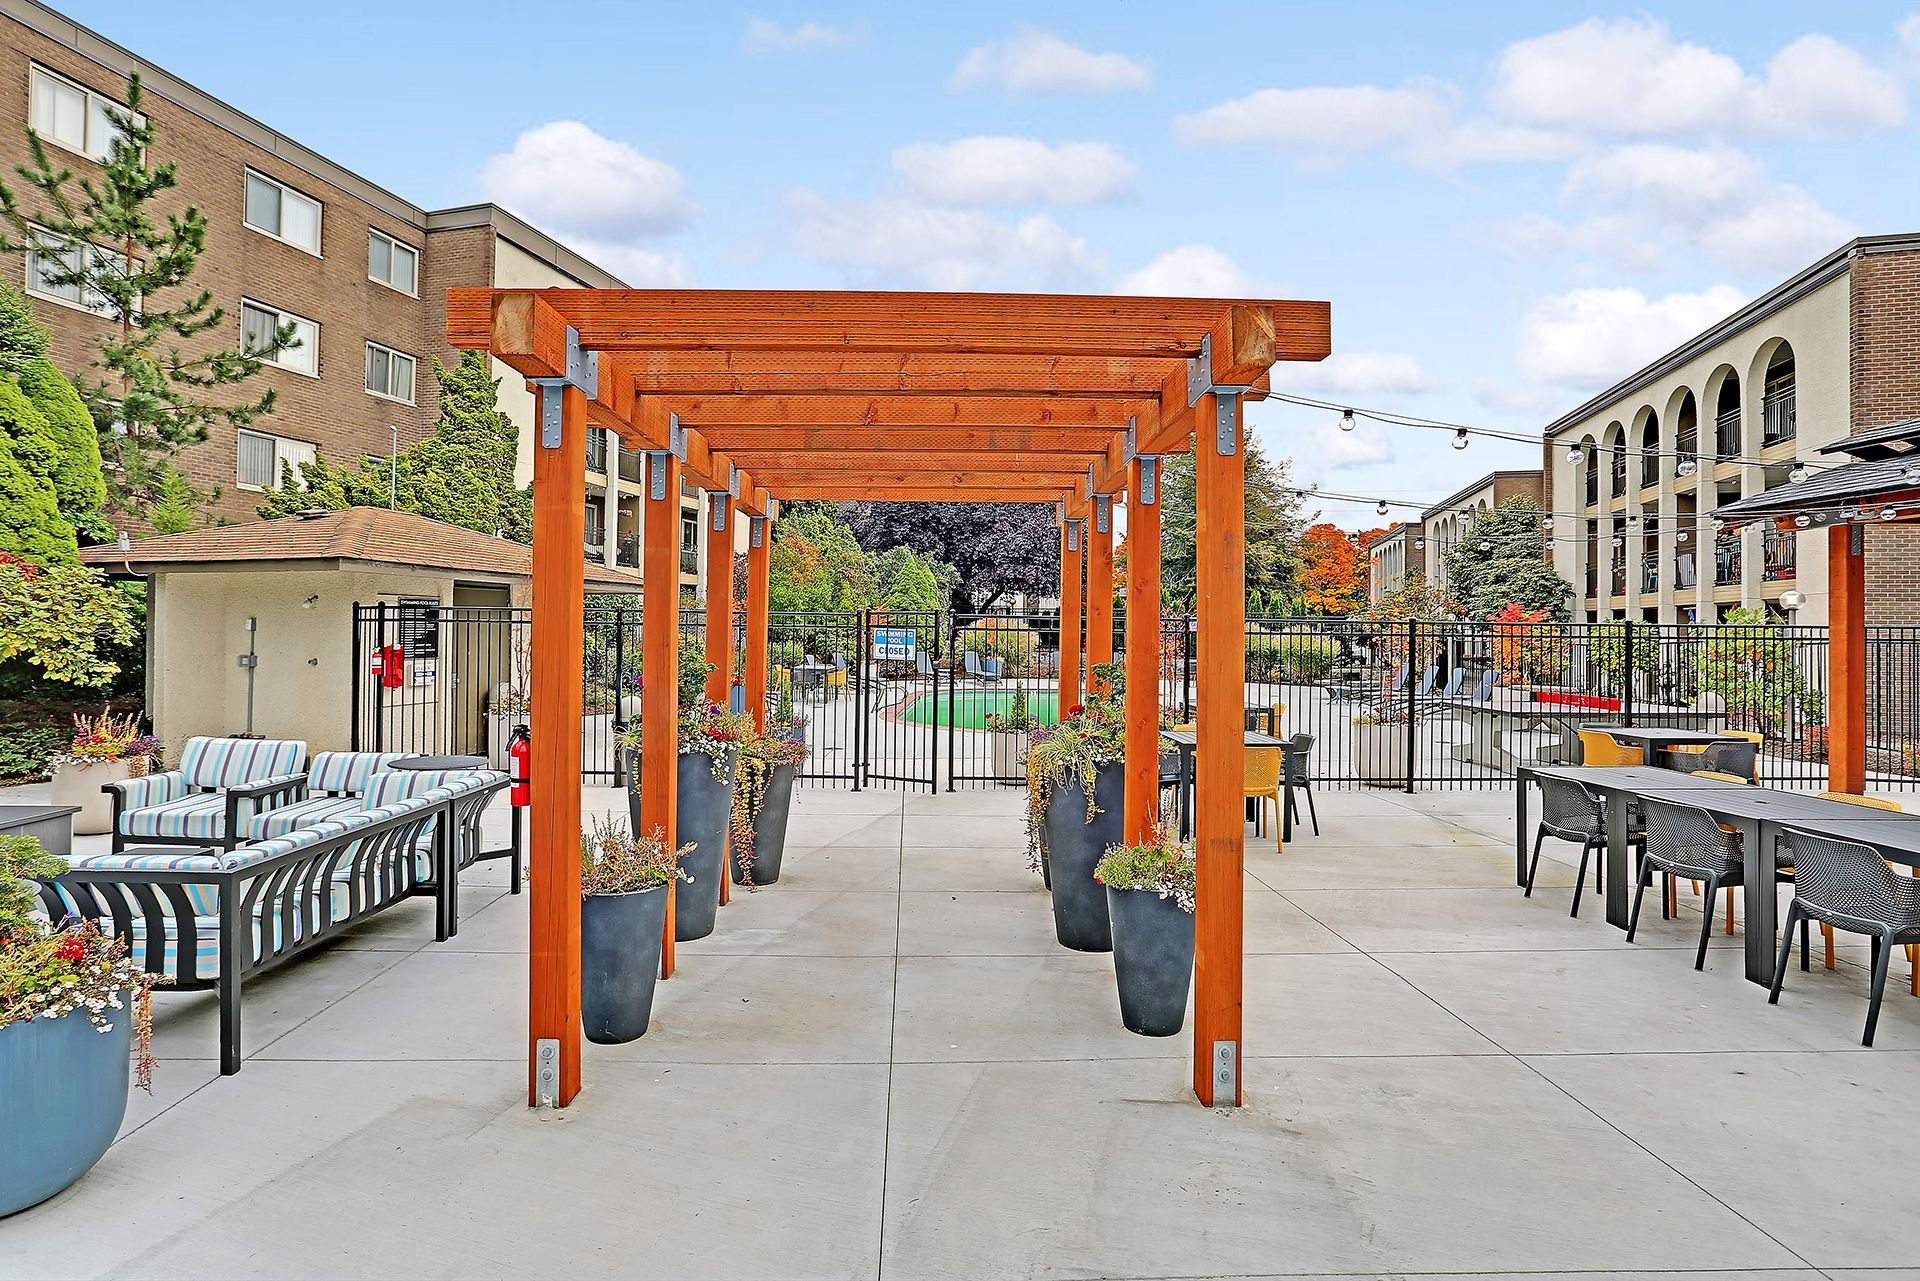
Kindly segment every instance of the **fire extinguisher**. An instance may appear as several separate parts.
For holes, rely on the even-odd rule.
[[[400,688],[404,683],[404,650],[398,645],[386,645],[375,651],[371,668],[372,674],[378,677],[383,688]]]
[[[529,728],[525,725],[517,725],[513,729],[508,750],[510,761],[510,804],[514,807],[524,807],[528,805],[530,792],[530,759],[531,751]]]

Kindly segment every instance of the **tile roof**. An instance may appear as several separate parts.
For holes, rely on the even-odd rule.
[[[378,508],[356,507],[311,515],[208,528],[137,540],[124,552],[112,545],[83,549],[81,559],[90,565],[144,572],[167,566],[329,560],[484,573],[531,578],[532,550],[527,546],[414,514]],[[638,573],[583,562],[588,588],[619,592],[637,591],[642,580]]]
[[[1892,502],[1911,503],[1919,486],[1905,474],[1916,465],[1912,458],[1895,458],[1851,462],[1812,473],[1803,481],[1772,487],[1764,492],[1720,505],[1713,514],[1724,520],[1740,522],[1792,514],[1810,509],[1826,509],[1855,504],[1871,509]]]

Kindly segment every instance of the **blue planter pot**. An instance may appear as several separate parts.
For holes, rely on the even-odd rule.
[[[621,1044],[640,1038],[648,1028],[657,977],[669,889],[664,886],[622,894],[586,894],[581,901],[582,999],[582,1029],[588,1040],[600,1044]]]
[[[797,765],[783,764],[770,769],[761,803],[753,815],[754,844],[751,869],[742,868],[737,851],[732,852],[732,878],[735,884],[770,885],[779,880]]]
[[[1068,948],[1095,953],[1113,950],[1105,890],[1095,879],[1093,871],[1109,846],[1121,843],[1123,823],[1124,764],[1116,762],[1096,767],[1094,801],[1098,812],[1088,819],[1088,799],[1078,776],[1055,784],[1049,793],[1046,811],[1046,860],[1058,941]]]
[[[129,995],[122,1010],[112,1012],[112,1030],[102,1033],[81,1013],[0,1028],[0,1216],[28,1208],[66,1189],[91,1169],[109,1148],[124,1118],[129,1085],[133,1016]]]
[[[721,763],[719,779],[714,777],[714,758],[702,752],[681,752],[678,759],[674,842],[678,847],[692,843],[696,848],[681,861],[681,867],[693,880],[680,882],[675,891],[675,941],[684,942],[706,937],[714,931],[719,906],[721,878],[727,874],[726,850],[731,823],[735,755],[730,751]],[[652,826],[641,813],[640,792],[629,789],[631,830],[646,833]],[[629,776],[638,779],[638,752],[633,753]]]
[[[1190,990],[1195,947],[1195,918],[1175,901],[1150,890],[1107,888],[1106,893],[1110,916],[1117,988],[1124,1026],[1131,1032],[1149,1036],[1172,1036],[1181,1031]]]

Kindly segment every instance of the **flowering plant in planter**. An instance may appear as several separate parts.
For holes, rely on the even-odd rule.
[[[753,729],[750,721],[739,743],[731,819],[731,849],[733,858],[745,875],[744,885],[754,889],[752,874],[756,835],[754,822],[765,802],[768,783],[775,768],[782,765],[797,765],[805,759],[807,750],[803,741],[776,733],[760,734]]]
[[[1030,733],[1040,727],[1040,722],[1030,712],[1027,692],[1024,687],[1015,687],[1009,699],[1006,712],[988,711],[984,718],[985,728],[990,732]]]
[[[160,749],[159,740],[138,730],[138,714],[116,716],[107,708],[96,716],[73,715],[74,735],[69,749],[49,758],[49,770],[63,766],[84,767],[99,764],[126,761],[136,764],[136,775],[145,772],[145,768]]]
[[[150,1092],[152,1074],[150,996],[152,985],[167,980],[146,974],[129,956],[125,942],[105,937],[91,921],[54,927],[35,914],[38,898],[29,878],[56,876],[68,870],[65,861],[50,854],[32,837],[0,836],[0,1028],[82,1012],[101,1033],[112,1030],[115,1011],[134,1020],[135,1083]]]
[[[632,893],[691,878],[680,866],[680,860],[694,848],[691,844],[674,850],[667,846],[662,828],[642,837],[635,837],[608,815],[596,818],[588,831],[581,834],[581,895]]]
[[[776,735],[797,739],[802,738],[809,719],[803,714],[796,712],[790,681],[781,685],[776,698],[774,710],[769,722],[770,732]]]
[[[1057,725],[1035,729],[1030,736],[1028,754],[1029,803],[1028,812],[1028,862],[1031,870],[1040,871],[1040,848],[1047,805],[1055,786],[1077,777],[1087,798],[1087,822],[1099,812],[1094,800],[1098,768],[1125,760],[1124,668],[1117,663],[1094,666],[1088,702],[1067,707]]]
[[[1162,898],[1174,900],[1181,909],[1189,913],[1195,910],[1197,862],[1194,844],[1177,840],[1170,825],[1157,825],[1146,841],[1138,844],[1110,846],[1095,869],[1094,878],[1109,888],[1119,890],[1150,890]]]

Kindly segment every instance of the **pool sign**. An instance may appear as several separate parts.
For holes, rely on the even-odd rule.
[[[880,660],[912,661],[916,656],[917,639],[915,628],[876,628],[874,656]]]

